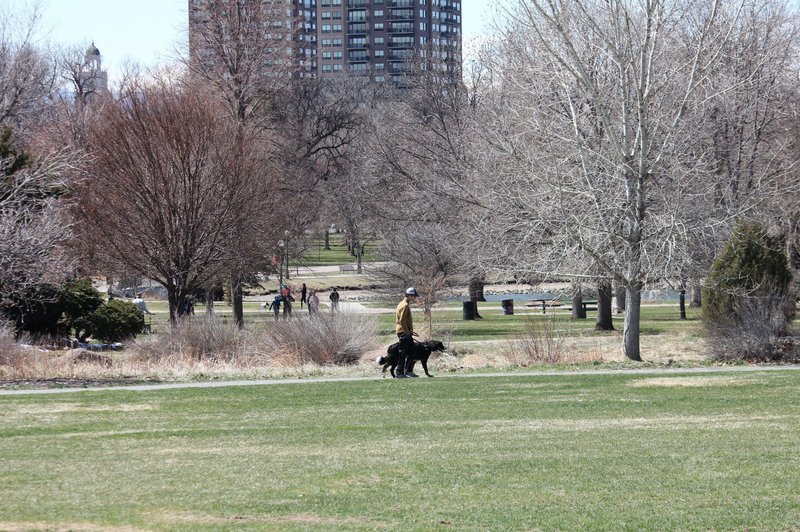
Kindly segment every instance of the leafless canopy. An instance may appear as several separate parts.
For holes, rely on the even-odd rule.
[[[260,160],[256,139],[234,121],[222,119],[203,92],[163,83],[133,85],[105,110],[92,136],[91,151],[93,158],[92,175],[82,192],[84,220],[96,230],[96,245],[108,259],[122,264],[129,270],[161,283],[168,291],[172,316],[189,291],[205,286],[226,271],[243,267],[238,261],[242,256],[253,257],[241,247],[257,246],[270,232],[260,222],[262,209],[270,207],[265,195],[270,168]]]

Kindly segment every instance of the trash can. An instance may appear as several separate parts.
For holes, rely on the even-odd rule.
[[[502,310],[504,315],[514,315],[514,299],[505,299],[501,301]]]
[[[476,303],[472,301],[463,301],[463,320],[475,320],[475,315]]]

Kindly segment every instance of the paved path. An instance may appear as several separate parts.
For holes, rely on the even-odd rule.
[[[194,388],[209,388],[255,386],[323,383],[338,382],[369,381],[382,380],[379,376],[356,376],[352,377],[317,377],[313,378],[224,381],[173,383],[87,388],[63,388],[24,390],[0,390],[0,396],[62,394],[98,391],[133,391],[140,392]],[[638,369],[562,371],[497,372],[487,373],[443,374],[436,378],[465,378],[510,377],[520,378],[533,377],[588,375],[666,375],[697,374],[727,372],[746,373],[772,371],[800,371],[800,365],[786,365],[784,366],[728,366],[689,368]],[[402,386],[408,379],[398,380],[386,379],[387,382],[392,382]]]

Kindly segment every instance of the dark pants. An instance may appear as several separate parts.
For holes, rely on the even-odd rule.
[[[400,343],[399,348],[399,358],[397,367],[395,371],[396,373],[405,374],[410,363],[413,359],[414,342],[411,334],[405,333],[398,333],[398,338]]]

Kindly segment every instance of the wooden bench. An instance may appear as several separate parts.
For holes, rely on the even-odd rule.
[[[524,306],[531,307],[537,307],[541,306],[543,314],[546,314],[547,307],[555,308],[556,307],[560,307],[561,305],[560,301],[545,299],[532,299]]]

